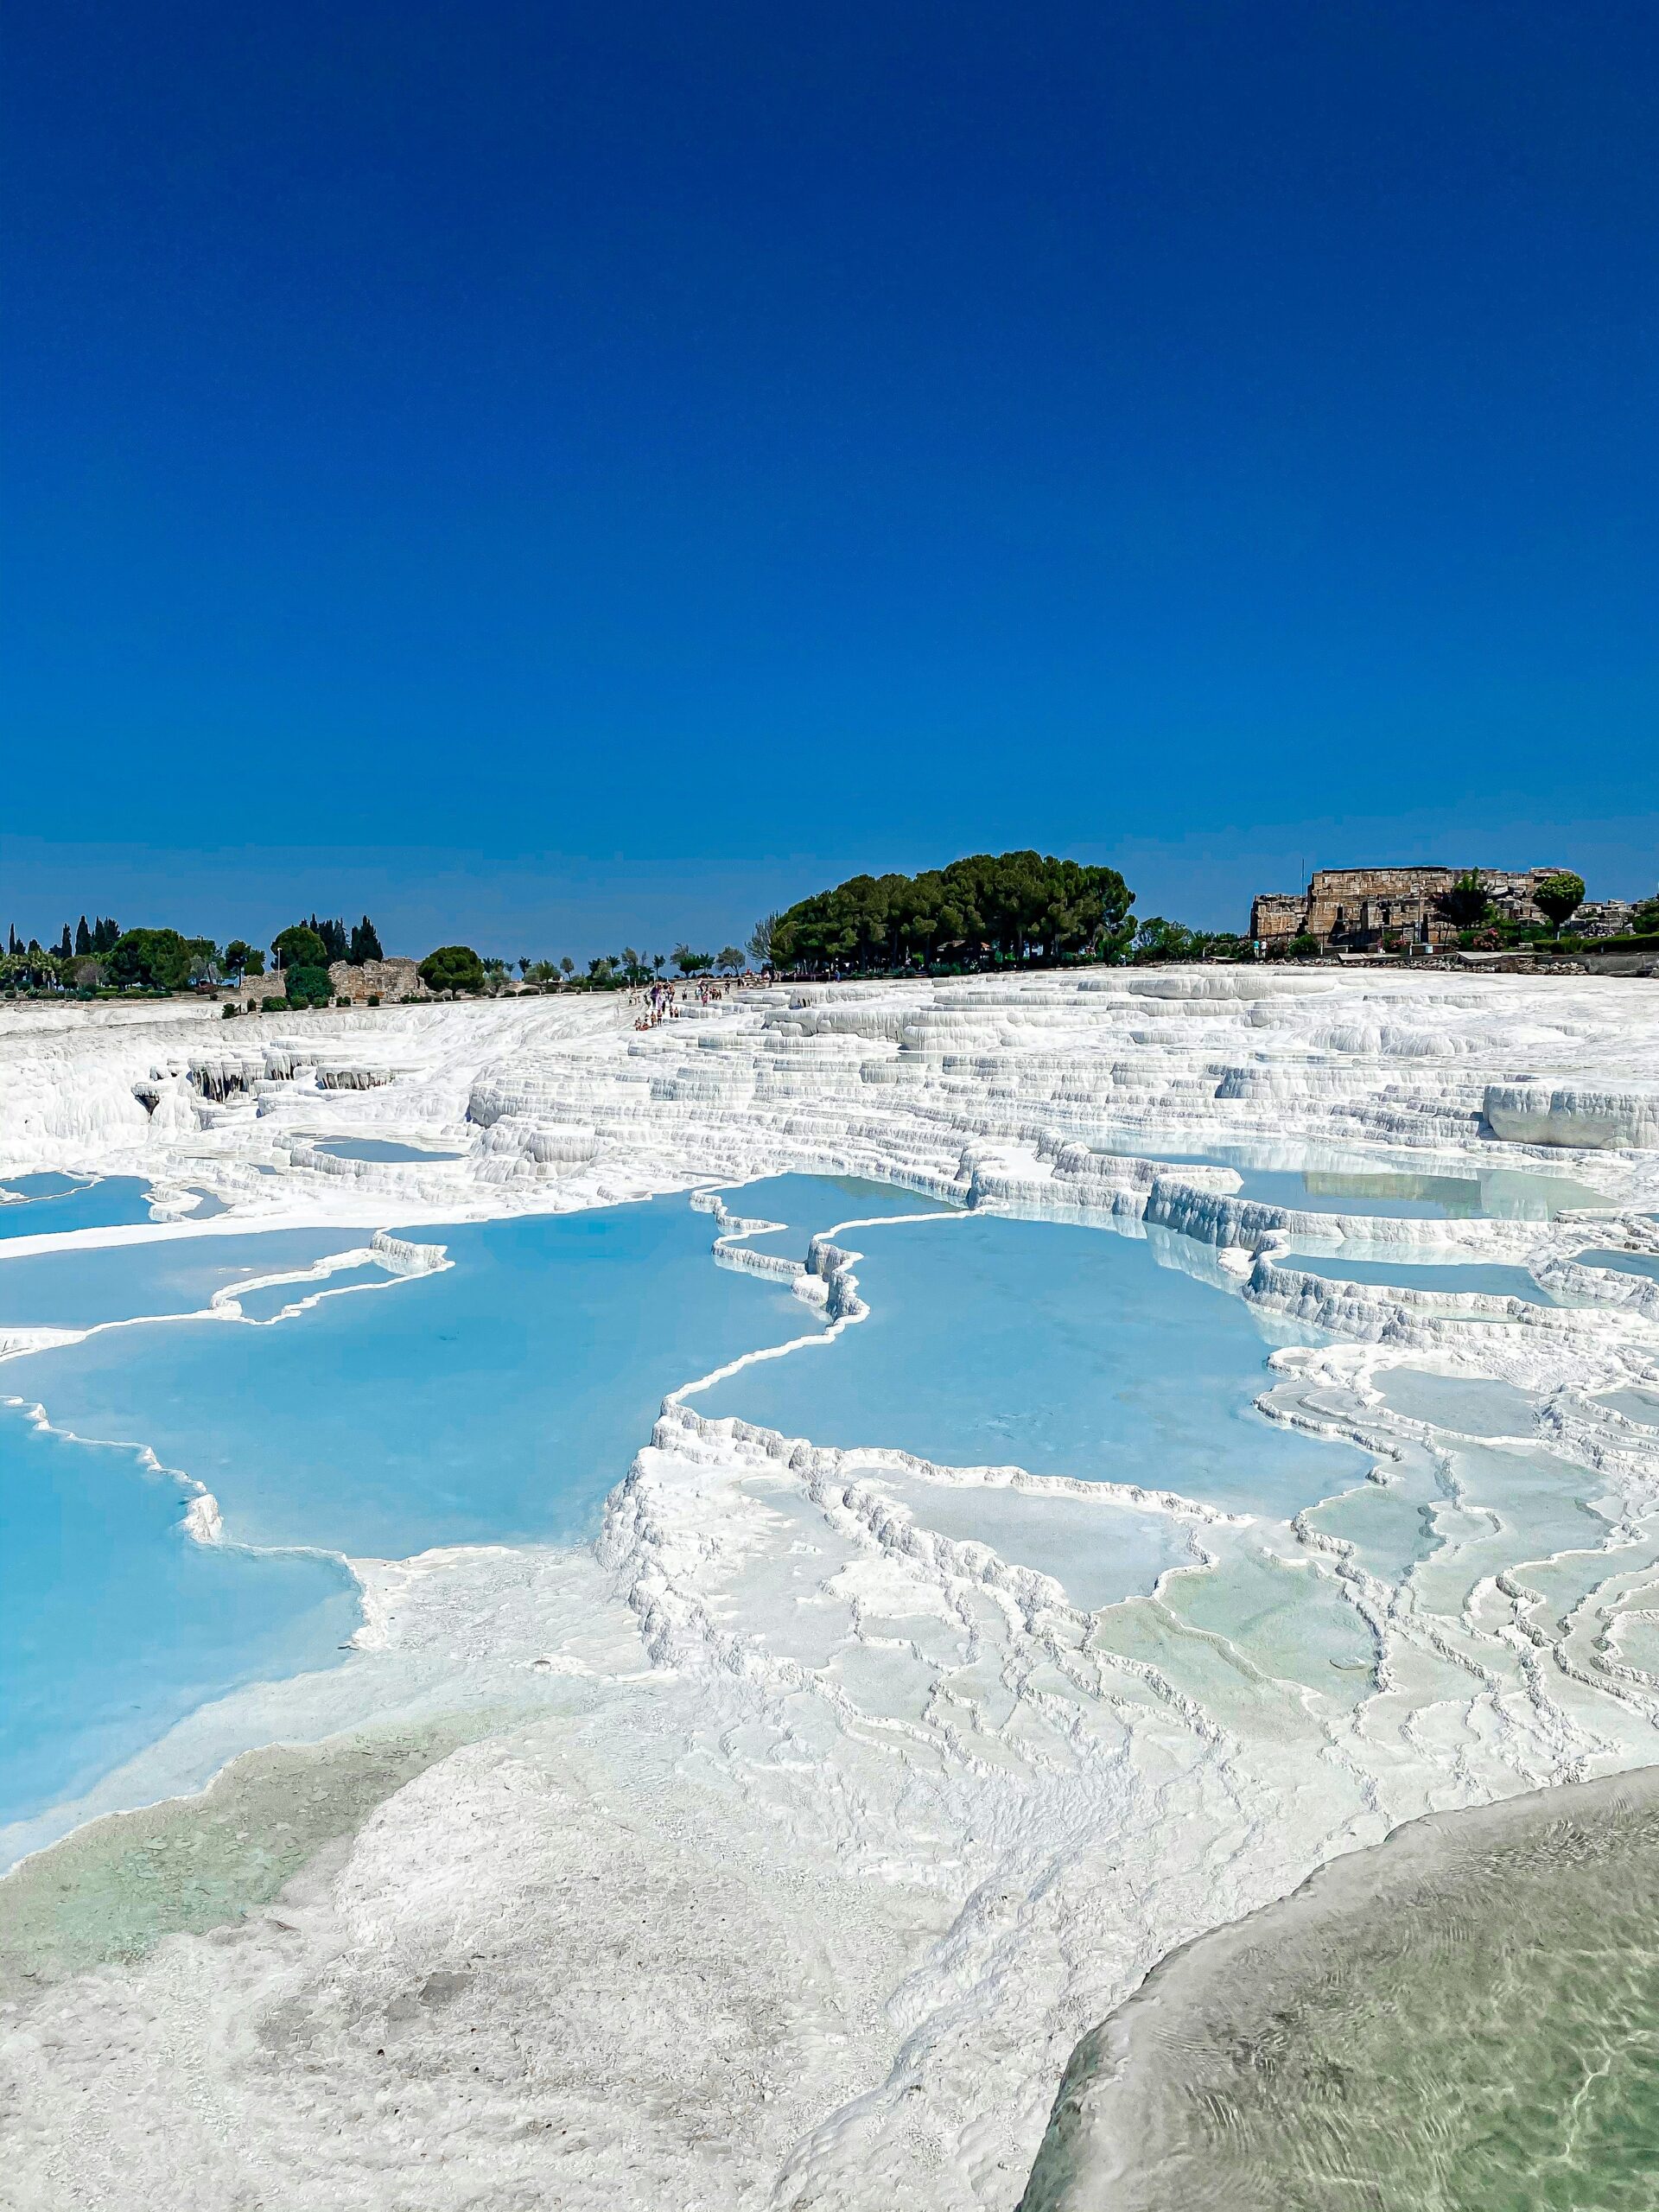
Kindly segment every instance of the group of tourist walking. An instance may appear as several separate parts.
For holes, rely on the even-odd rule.
[[[659,979],[629,995],[629,1005],[638,1010],[632,1025],[636,1031],[646,1031],[658,1027],[664,1020],[678,1019],[682,1004],[696,1003],[706,1007],[728,1000],[733,989],[762,979],[747,972],[741,977],[700,976],[694,981],[677,983]]]

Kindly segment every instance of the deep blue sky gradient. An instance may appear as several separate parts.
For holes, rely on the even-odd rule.
[[[66,0],[12,17],[3,88],[4,724],[0,786],[0,918],[42,936],[82,910],[261,937],[299,910],[372,911],[396,950],[460,935],[510,956],[739,936],[758,912],[844,874],[1024,843],[1122,865],[1150,911],[1224,924],[1309,866],[1413,858],[1580,864],[1597,891],[1649,892],[1659,872],[1659,13],[1611,0],[971,5],[546,4]]]

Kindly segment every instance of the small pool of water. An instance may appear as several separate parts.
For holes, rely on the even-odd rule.
[[[868,1477],[909,1512],[917,1525],[952,1541],[985,1544],[1002,1560],[1046,1574],[1060,1585],[1071,1605],[1090,1611],[1150,1591],[1169,1568],[1194,1563],[1196,1556],[1183,1524],[1160,1511],[1136,1509],[1103,1495],[1097,1499],[983,1484],[955,1485],[893,1475],[889,1470],[871,1469]]]
[[[1285,1516],[1362,1478],[1367,1463],[1358,1452],[1270,1424],[1253,1410],[1252,1398],[1267,1386],[1267,1339],[1242,1300],[1158,1260],[1154,1243],[1086,1228],[969,1213],[917,1224],[871,1228],[852,1241],[864,1255],[855,1271],[872,1313],[830,1347],[747,1369],[691,1402],[705,1414],[734,1415],[824,1445],[894,1446],[950,1466],[1016,1465],[1031,1472],[1135,1484],[1241,1510]]]
[[[461,1148],[412,1145],[400,1141],[373,1138],[341,1138],[320,1141],[314,1148],[318,1152],[339,1159],[366,1162],[404,1163],[451,1160],[467,1156]]]
[[[67,1233],[88,1229],[139,1224],[150,1221],[148,1184],[142,1178],[112,1177],[86,1183],[53,1173],[10,1178],[3,1186],[23,1202],[0,1204],[0,1239]]]
[[[1659,1255],[1611,1250],[1583,1251],[1575,1255],[1579,1264],[1642,1276],[1652,1281],[1659,1281]]]
[[[1395,1257],[1377,1258],[1293,1252],[1277,1257],[1281,1266],[1328,1280],[1427,1292],[1485,1294],[1518,1299],[1536,1306],[1557,1303],[1522,1267],[1484,1262],[1416,1262]]]
[[[1632,1389],[1605,1394],[1599,1401],[1632,1421],[1659,1428],[1659,1392]]]
[[[275,1284],[240,1294],[236,1300],[242,1318],[249,1322],[270,1323],[309,1299],[358,1288],[391,1288],[400,1279],[376,1262],[367,1262],[356,1267],[331,1270],[326,1276]]]
[[[1477,1377],[1452,1376],[1403,1366],[1387,1370],[1377,1381],[1385,1404],[1396,1414],[1459,1434],[1479,1438],[1530,1437],[1534,1433],[1533,1411],[1538,1401],[1535,1395],[1501,1382]]]
[[[1486,1169],[1461,1173],[1420,1172],[1355,1156],[1312,1151],[1299,1147],[1242,1143],[1194,1149],[1179,1136],[1170,1142],[1179,1149],[1163,1149],[1154,1135],[1131,1133],[1094,1140],[1094,1149],[1115,1156],[1153,1159],[1173,1166],[1226,1166],[1240,1173],[1242,1198],[1293,1210],[1320,1213],[1422,1218],[1475,1218],[1550,1220],[1566,1210],[1616,1211],[1603,1193],[1567,1177],[1529,1170]]]

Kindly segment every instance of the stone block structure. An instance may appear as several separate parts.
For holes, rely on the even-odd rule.
[[[283,997],[285,992],[284,980],[279,974],[269,973],[257,976],[245,976],[238,983],[223,985],[218,995],[220,998],[242,1007],[251,1012],[258,1010],[266,1000]]]
[[[1548,922],[1533,896],[1538,880],[1558,871],[1552,867],[1511,870],[1424,866],[1315,871],[1305,893],[1258,893],[1252,905],[1250,936],[1269,949],[1305,933],[1332,950],[1372,951],[1393,947],[1433,949],[1456,944],[1459,925],[1446,911],[1446,899],[1462,878],[1475,876],[1501,918],[1547,928]]]
[[[1595,901],[1586,900],[1566,926],[1568,932],[1574,936],[1598,938],[1625,935],[1636,926],[1636,905],[1630,901],[1616,899]]]
[[[346,998],[354,1005],[365,1004],[372,995],[385,1005],[404,1000],[426,999],[430,995],[418,974],[418,964],[413,958],[397,957],[353,965],[342,960],[332,963],[327,972],[334,996]]]

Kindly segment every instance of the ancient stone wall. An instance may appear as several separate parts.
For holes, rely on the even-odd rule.
[[[285,982],[282,976],[273,973],[258,976],[246,976],[236,985],[225,985],[219,995],[222,998],[251,1008],[259,1007],[267,1000],[285,995]]]
[[[396,957],[355,965],[341,961],[331,963],[327,973],[335,997],[346,997],[354,1005],[365,1004],[372,995],[385,1005],[406,999],[424,999],[429,995],[418,974],[418,963],[410,957]]]
[[[1305,893],[1258,894],[1252,906],[1251,936],[1270,945],[1306,931],[1324,945],[1343,950],[1371,950],[1390,942],[1435,946],[1455,944],[1459,925],[1444,912],[1443,902],[1459,880],[1473,874],[1503,918],[1544,926],[1547,921],[1533,898],[1537,880],[1556,871],[1545,868],[1517,871],[1432,866],[1316,870]]]

